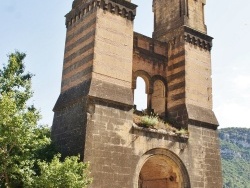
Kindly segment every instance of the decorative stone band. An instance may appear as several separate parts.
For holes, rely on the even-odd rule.
[[[184,26],[184,40],[187,42],[200,47],[206,50],[210,51],[212,47],[212,40],[213,38],[209,36],[198,31],[192,29],[186,26]]]
[[[66,17],[66,23],[65,23],[67,28],[74,23],[79,19],[92,10],[97,7],[123,17],[129,20],[133,21],[136,15],[136,9],[137,5],[131,3],[123,0],[91,0],[91,1],[80,4],[72,9],[65,17]]]

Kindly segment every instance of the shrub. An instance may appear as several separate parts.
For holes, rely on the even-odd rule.
[[[142,116],[141,119],[141,124],[146,127],[153,127],[159,123],[158,117],[156,116],[151,116],[145,115],[147,116]]]

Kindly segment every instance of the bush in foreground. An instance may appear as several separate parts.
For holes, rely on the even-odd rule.
[[[67,157],[64,162],[59,161],[60,155],[55,155],[56,152],[51,144],[50,135],[50,129],[46,127],[37,125],[40,118],[39,111],[32,105],[28,105],[28,100],[32,97],[31,82],[32,74],[28,73],[25,73],[25,67],[23,61],[26,55],[24,53],[16,52],[9,55],[9,59],[7,65],[0,69],[0,187],[12,188],[21,187],[57,188],[75,188],[79,187],[83,188],[90,184],[91,180],[88,176],[88,164],[79,161],[79,157]]]

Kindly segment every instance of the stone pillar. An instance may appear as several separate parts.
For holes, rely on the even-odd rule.
[[[153,94],[149,93],[147,95],[147,110],[149,114],[152,110],[152,95]]]
[[[153,1],[154,23],[154,29],[153,36],[154,38],[162,41],[163,40],[167,40],[168,37],[165,35],[168,34],[174,35],[176,29],[177,29],[185,25],[186,26],[202,33],[206,33],[208,31],[207,30],[204,19],[204,7],[206,3],[206,0],[165,0],[159,1],[155,0]]]
[[[128,1],[118,0],[75,0],[72,5],[72,9],[66,16],[66,25],[67,29],[64,60],[62,77],[61,92],[54,108],[54,117],[52,129],[52,139],[63,156],[80,154],[84,161],[89,161],[91,164],[91,174],[94,180],[92,187],[120,187],[119,181],[124,180],[126,187],[132,187],[132,179],[131,167],[129,158],[132,158],[130,149],[124,149],[121,145],[125,142],[121,138],[119,130],[124,129],[132,125],[132,118],[133,96],[131,87],[132,77],[133,30],[133,21],[135,16],[136,6]],[[123,171],[118,178],[119,168]],[[119,160],[124,156],[122,162]]]
[[[153,38],[168,43],[168,58],[166,74],[167,80],[167,89],[168,93],[167,100],[167,112],[168,118],[172,120],[178,127],[188,129],[189,133],[189,146],[188,155],[193,157],[186,164],[189,174],[191,183],[191,187],[222,187],[222,175],[220,154],[218,136],[217,132],[218,122],[212,109],[212,90],[211,67],[211,57],[212,37],[208,36],[206,26],[204,20],[204,10],[205,0],[164,0],[162,1],[154,1],[155,24]]]

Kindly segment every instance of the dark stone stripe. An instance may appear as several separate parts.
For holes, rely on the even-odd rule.
[[[183,49],[180,53],[179,51],[178,53],[173,55],[169,57],[169,60],[172,60],[185,55],[185,51]]]
[[[68,42],[78,35],[82,33],[89,28],[93,26],[96,22],[96,17],[93,18],[93,19],[86,23],[84,23],[84,25],[77,30],[78,31],[72,33],[72,34],[67,37],[66,38],[66,45],[67,43]]]
[[[72,65],[63,70],[63,75],[67,74],[73,70],[78,68],[83,65],[91,61],[92,59],[93,61],[94,54],[92,53],[82,59],[78,61]]]
[[[58,111],[69,106],[70,103],[74,103],[78,100],[87,95],[89,91],[90,85],[91,80],[89,79],[82,83],[69,89],[62,93],[60,95],[54,107],[53,112]]]
[[[65,87],[63,86],[70,84],[68,83],[73,82],[87,75],[92,72],[93,68],[92,64],[91,66],[85,69],[84,70],[77,73],[69,78],[66,79],[62,81],[62,87]]]
[[[167,81],[170,82],[174,80],[185,76],[185,70],[181,71],[175,74],[171,75],[167,77]]]
[[[144,49],[139,47],[134,47],[133,52],[135,54],[139,55],[141,57],[146,58],[152,60],[158,60],[164,62],[168,61],[167,60],[167,57],[163,55],[158,54],[149,50]]]
[[[96,98],[98,98],[110,101],[115,101],[113,102],[129,105],[131,108],[133,105],[132,94],[132,90],[129,88],[123,86],[119,86],[113,83],[106,82],[101,80],[92,78],[91,83],[91,90],[89,94],[89,96]]]
[[[168,112],[172,114],[170,115],[177,116],[178,114],[178,112],[182,112],[182,111],[186,110],[186,105],[184,104],[180,104],[175,106],[174,106],[170,108],[168,108]]]
[[[90,49],[94,47],[94,41],[91,41],[91,42],[76,52],[75,52],[69,56],[64,59],[64,64],[65,64],[74,59],[78,56],[82,54]]]
[[[95,18],[94,19],[96,20],[96,15],[95,14],[91,14],[97,9],[95,8],[85,14],[78,20],[68,27],[67,28],[68,33],[69,32],[76,27],[73,27],[80,22],[87,20],[89,17],[94,16]],[[66,26],[68,25],[67,23]]]
[[[178,89],[186,87],[185,86],[185,81],[178,83],[168,87],[168,91],[170,92]]]
[[[192,124],[191,125],[205,128],[215,130],[217,130],[218,125],[213,124],[205,122],[197,121],[199,120],[188,119],[188,124]]]
[[[89,32],[85,35],[79,39],[78,40],[67,47],[65,49],[65,53],[69,52],[71,50],[79,45],[83,43],[90,38],[90,37],[95,35],[95,31],[93,28],[93,30]]]
[[[125,111],[128,111],[132,109],[133,107],[133,105],[124,104],[109,100],[101,98],[94,97],[92,96],[88,96],[88,98],[91,103],[93,102],[94,104],[103,105],[101,106],[109,107]]]
[[[168,70],[170,71],[180,67],[185,66],[185,60],[183,60],[170,66],[168,66]]]
[[[186,105],[184,104],[181,104],[177,105],[173,107],[169,108],[167,113],[170,120],[171,121],[173,122],[173,126],[174,125],[178,128],[183,128],[183,126],[186,127],[185,122],[187,122],[188,117],[187,112]]]
[[[174,100],[177,100],[185,98],[185,93],[179,93],[181,94],[177,94],[170,97]]]
[[[178,43],[173,46],[172,44],[171,49],[172,51],[181,47],[183,48],[184,46],[184,43],[180,42],[182,43]],[[168,42],[168,46],[170,45]],[[169,48],[170,48],[171,47],[169,47]],[[183,49],[183,50],[184,50],[185,49]]]
[[[180,33],[180,36],[183,32],[181,28],[181,30],[179,29],[177,30],[176,28],[180,27],[180,23],[181,23],[183,22],[179,19],[175,19],[177,20],[171,24],[172,23],[168,23],[172,25],[170,26],[169,24],[169,27],[161,27],[157,29],[153,32],[153,38],[155,38],[159,40],[159,38],[163,38],[166,34],[167,33],[174,33],[176,35],[178,33]],[[169,28],[175,28],[173,29],[167,29]],[[175,30],[177,31],[174,31]]]

